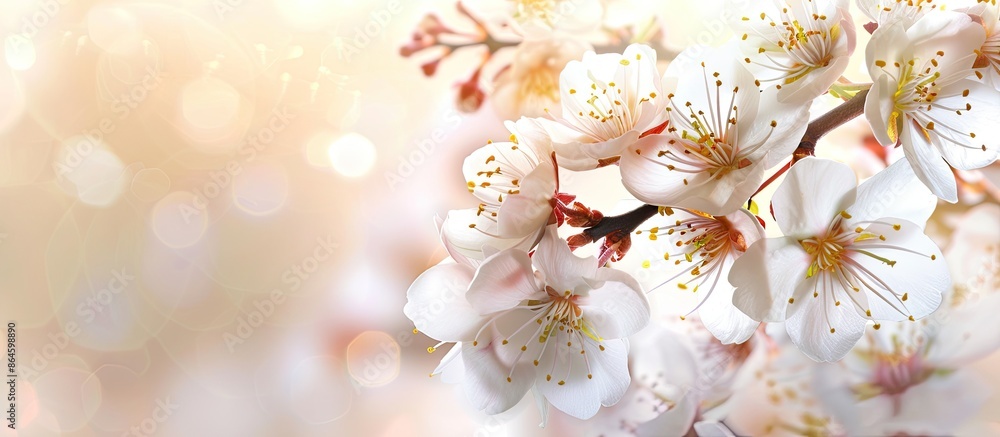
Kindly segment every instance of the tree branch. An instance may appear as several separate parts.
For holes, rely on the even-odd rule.
[[[581,233],[590,238],[592,242],[597,240],[615,231],[623,231],[626,233],[631,233],[640,225],[658,212],[659,207],[654,205],[645,204],[636,209],[621,215],[606,217],[599,223],[595,226],[586,229]]]

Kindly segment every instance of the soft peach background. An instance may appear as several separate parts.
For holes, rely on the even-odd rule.
[[[453,110],[453,80],[463,73],[463,54],[443,65],[435,78],[424,78],[417,62],[399,57],[398,48],[424,13],[433,9],[452,15],[454,1],[247,0],[104,1],[46,0],[0,2],[0,28],[5,39],[0,83],[0,316],[17,322],[20,373],[19,435],[121,435],[136,426],[147,434],[245,436],[268,435],[541,435],[579,428],[582,424],[556,415],[543,431],[530,398],[509,413],[490,419],[468,408],[459,387],[426,377],[441,356],[424,351],[434,342],[413,332],[402,313],[406,287],[418,273],[442,259],[432,218],[450,209],[471,206],[459,169],[464,156],[490,138],[507,137],[488,105],[474,115]],[[673,47],[725,39],[710,25],[717,8],[672,1],[667,39]],[[625,191],[571,176],[568,181],[601,209],[610,210]],[[372,28],[374,37],[354,48],[358,30]],[[991,372],[992,384],[1000,387],[1000,372]],[[983,410],[1000,411],[996,402]]]

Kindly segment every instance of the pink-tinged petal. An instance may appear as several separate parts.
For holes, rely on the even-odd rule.
[[[519,182],[520,192],[516,194],[509,194],[504,201],[498,212],[498,230],[501,238],[517,238],[535,234],[547,224],[552,213],[552,205],[551,201],[556,192],[556,170],[550,163],[543,163],[526,176],[524,180]]]
[[[557,361],[550,374],[545,362],[539,365],[536,385],[552,406],[563,412],[579,419],[588,419],[594,416],[601,407],[614,405],[622,398],[630,383],[628,367],[628,347],[625,340],[611,340],[602,342],[603,350],[594,342],[589,340],[584,342],[585,353],[581,354],[578,348],[555,357]]]
[[[788,236],[810,236],[823,235],[836,215],[854,203],[857,181],[854,172],[846,165],[830,160],[814,158],[806,158],[793,165],[783,182],[777,189],[771,199],[775,218],[781,230]]]
[[[703,387],[699,386],[699,368],[690,344],[678,332],[670,330],[659,324],[651,325],[636,335],[632,342],[633,356],[631,362],[634,384],[639,390],[643,390],[640,395],[662,400],[669,409],[653,420],[639,427],[641,435],[684,435],[690,428],[698,412],[698,408],[702,400]]]
[[[450,384],[457,384],[463,382],[465,378],[465,368],[462,358],[461,360],[462,342],[452,344],[448,351],[441,360],[439,364],[431,374],[435,376],[440,375],[440,379],[444,382]]]
[[[510,409],[521,400],[534,383],[534,369],[530,363],[515,363],[501,352],[499,342],[494,341],[484,345],[472,346],[471,342],[463,342],[462,358],[465,369],[465,379],[463,383],[467,397],[475,408],[491,415],[501,413]]]
[[[534,266],[544,275],[544,279],[547,285],[553,287],[559,294],[568,291],[584,293],[590,286],[584,278],[592,277],[598,268],[596,258],[592,257],[582,258],[578,257],[571,252],[565,240],[558,237],[555,226],[550,226],[546,230],[533,257]]]
[[[805,355],[817,361],[827,362],[841,360],[861,338],[865,332],[866,320],[859,312],[858,308],[849,302],[847,297],[843,297],[844,304],[835,305],[835,301],[849,291],[840,289],[840,293],[833,293],[829,287],[824,288],[816,282],[827,280],[826,274],[817,274],[808,280],[796,291],[795,302],[789,306],[786,329],[790,339]],[[814,290],[818,290],[818,296],[813,296]]]
[[[812,260],[795,238],[784,237],[766,239],[756,242],[739,258],[734,262],[729,275],[729,282],[736,288],[732,301],[737,308],[754,320],[764,322],[785,322],[785,314],[788,303],[799,283],[805,279],[806,273]]]
[[[590,325],[595,335],[607,339],[614,339],[625,338],[637,332],[646,326],[650,318],[650,306],[645,294],[637,282],[625,272],[608,268],[601,268],[594,279],[603,282],[600,286],[590,291],[587,296],[581,296],[579,304],[586,321]]]
[[[865,181],[858,187],[856,202],[846,210],[852,218],[847,220],[848,227],[854,227],[856,223],[875,220],[887,216],[907,217],[922,228],[936,207],[937,199],[916,177],[911,165],[904,157]]]
[[[898,138],[898,129],[899,121],[891,118],[895,107],[895,92],[898,84],[887,74],[881,74],[876,76],[866,98],[864,114],[872,129],[873,134],[878,142],[884,147],[894,147]]]
[[[540,297],[545,294],[538,285],[531,266],[531,261],[526,252],[514,249],[500,252],[485,260],[476,273],[469,287],[467,297],[472,306],[480,313],[484,315],[513,308],[525,300]]]
[[[922,383],[910,388],[897,399],[889,396],[878,396],[859,404],[863,434],[874,435],[952,435],[981,409],[990,396],[989,384],[973,371],[966,369],[961,369],[947,375],[936,375]]]
[[[928,352],[926,360],[930,365],[942,368],[957,368],[965,366],[984,358],[1000,349],[1000,327],[1000,317],[995,316],[1000,310],[1000,292],[974,296],[957,308],[943,308],[930,319],[929,323],[936,328],[935,339]]]
[[[878,278],[880,283],[863,275],[864,280],[875,287],[885,299],[871,296],[867,299],[874,319],[878,320],[904,321],[912,315],[915,319],[925,317],[937,309],[941,302],[943,293],[951,288],[951,279],[947,264],[935,243],[924,234],[921,227],[911,222],[896,218],[880,218],[878,223],[869,226],[864,230],[876,236],[850,245],[849,258]],[[892,262],[892,266],[868,253]],[[893,292],[886,291],[885,286],[889,287]],[[900,225],[896,231],[894,225]],[[900,308],[902,312],[892,308]]]
[[[901,141],[904,152],[916,175],[934,194],[943,200],[953,203],[957,202],[957,185],[951,169],[938,151],[921,132],[916,131],[917,127],[910,123],[906,123],[901,133]]]
[[[415,279],[407,291],[407,302],[403,309],[404,313],[419,331],[439,341],[454,342],[471,339],[486,320],[472,306],[466,299],[466,293],[474,273],[471,267],[460,264],[439,264],[429,269]]]

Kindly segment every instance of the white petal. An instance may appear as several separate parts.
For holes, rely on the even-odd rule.
[[[785,314],[789,299],[800,282],[805,278],[811,259],[795,238],[784,237],[761,240],[751,245],[745,254],[735,261],[729,275],[729,281],[736,289],[733,296],[733,304],[752,319],[764,322],[781,322],[785,320]]]
[[[713,421],[702,421],[694,423],[694,427],[696,434],[700,437],[735,437],[732,431],[722,423]]]
[[[650,306],[645,294],[635,280],[625,272],[608,268],[601,268],[596,278],[604,283],[601,286],[590,291],[589,295],[580,298],[579,304],[587,323],[593,325],[594,333],[602,338],[614,339],[625,338],[637,332],[646,326],[650,318]]]
[[[532,259],[536,269],[543,273],[546,284],[554,288],[559,294],[568,291],[584,293],[591,287],[584,278],[593,277],[598,267],[596,258],[592,257],[582,258],[575,255],[571,252],[565,240],[558,237],[555,226],[550,226],[546,230]]]
[[[459,255],[455,259],[467,258],[473,262],[482,261],[487,257],[487,253],[491,254],[497,251],[511,248],[515,248],[526,251],[533,247],[541,236],[542,228],[535,233],[520,238],[504,239],[499,237],[496,222],[485,214],[479,214],[477,209],[451,210],[441,225],[441,234],[449,253]]]
[[[403,309],[404,313],[414,324],[417,329],[427,335],[440,341],[454,342],[471,339],[477,330],[485,321],[466,299],[466,293],[475,271],[471,267],[460,264],[439,264],[429,269],[415,279],[407,292],[407,302]]]
[[[1000,335],[995,334],[1000,331],[1000,317],[995,317],[1000,310],[1000,293],[993,293],[972,298],[973,300],[955,309],[942,309],[930,320],[931,324],[937,326],[934,343],[929,349],[927,362],[935,366],[946,368],[956,368],[967,365],[985,357],[1000,349]]]
[[[854,250],[849,253],[850,258],[872,273],[899,296],[906,294],[907,300],[902,301],[900,297],[895,297],[882,290],[883,295],[898,308],[905,310],[905,314],[893,309],[881,299],[870,296],[868,300],[874,319],[899,321],[906,320],[911,314],[915,319],[927,316],[939,306],[942,299],[942,294],[950,288],[951,280],[947,264],[938,248],[930,238],[926,236],[918,225],[898,218],[882,218],[878,221],[899,225],[901,230],[895,231],[892,225],[876,224],[867,227],[866,231],[886,237],[884,241],[878,238],[874,238],[855,243],[848,248]],[[895,262],[892,266],[857,251],[862,250]],[[865,278],[867,282],[881,289],[875,281]],[[893,249],[886,246],[900,247],[906,250]]]
[[[826,159],[806,158],[793,165],[785,179],[772,196],[772,204],[775,218],[781,230],[788,236],[810,236],[823,235],[830,223],[838,213],[844,210],[854,202],[857,183],[855,174],[847,165]]]
[[[543,163],[537,167],[520,182],[520,193],[506,196],[498,212],[498,230],[501,238],[522,238],[528,235],[534,235],[547,224],[552,213],[552,206],[551,201],[556,191],[556,176],[555,169],[551,164]]]
[[[526,152],[518,146],[509,142],[495,142],[477,149],[468,156],[463,163],[463,174],[473,193],[482,202],[493,205],[501,204],[497,195],[507,196],[507,188],[498,189],[494,178],[505,182],[511,179],[521,179],[535,169],[537,160],[530,150]],[[503,167],[502,173],[492,173],[497,169]],[[484,187],[482,182],[491,183]]]
[[[719,284],[712,292],[712,296],[706,300],[699,310],[699,317],[705,326],[718,340],[724,344],[742,343],[749,339],[759,326],[759,322],[755,321],[738,309],[733,303],[733,297],[735,288],[727,284]],[[728,274],[725,270],[722,274]]]
[[[633,148],[623,156],[621,166],[623,183],[628,190],[639,199],[650,204],[691,208],[715,215],[724,215],[736,211],[756,190],[764,178],[765,165],[759,161],[741,169],[733,170],[720,177],[714,177],[705,172],[693,174],[686,171],[694,168],[672,159],[670,155],[658,156],[661,151],[670,150],[680,154],[684,153],[685,144],[698,147],[688,140],[683,140],[672,134],[648,136],[638,141]],[[760,161],[767,161],[762,156]]]
[[[898,84],[888,74],[879,74],[875,79],[866,98],[864,114],[872,129],[873,135],[882,146],[889,147],[894,147],[898,138],[893,138],[890,132],[890,128],[895,132],[898,127],[898,120],[890,122],[890,118],[895,108],[895,94]]]
[[[600,350],[595,342],[585,341],[586,354],[580,354],[577,349],[561,356],[564,361],[557,363],[553,371],[551,381],[545,377],[548,371],[543,364],[539,366],[539,378],[536,383],[540,391],[553,406],[563,412],[579,419],[588,419],[594,416],[601,406],[611,406],[618,402],[624,394],[630,383],[628,368],[628,348],[625,340],[610,340],[602,343],[604,350]],[[584,360],[584,356],[589,362],[589,370]],[[573,361],[572,367],[568,366],[569,360]],[[558,381],[565,381],[561,386]],[[593,378],[588,378],[589,373]]]
[[[740,134],[740,144],[757,144],[767,138],[767,146],[762,147],[746,158],[754,162],[763,160],[765,168],[770,168],[792,155],[802,138],[808,125],[810,113],[808,104],[792,104],[779,102],[776,96],[777,90],[773,88],[768,88],[761,93],[759,115],[759,119]],[[772,120],[777,126],[773,128],[769,125]]]
[[[815,282],[824,281],[826,274],[818,274],[807,280],[796,292],[795,303],[789,306],[789,313],[785,325],[790,339],[804,354],[817,361],[835,361],[844,357],[865,333],[866,321],[854,305],[849,302],[836,306],[833,301],[838,298],[830,294],[830,290],[819,289],[818,297],[812,297]]]
[[[463,383],[467,397],[474,407],[488,414],[497,414],[508,410],[520,401],[534,382],[534,370],[529,363],[518,363],[515,367],[509,383],[506,378],[511,369],[512,362],[503,358],[497,349],[499,345],[494,342],[476,347],[472,346],[472,342],[463,342],[462,358],[466,371],[466,378]]]
[[[869,221],[888,216],[904,217],[922,227],[933,212],[937,203],[937,197],[918,181],[909,162],[905,156],[858,186],[856,202],[846,210],[853,217],[847,221],[849,227],[853,227],[857,222]]]
[[[967,14],[951,11],[938,11],[925,15],[906,30],[908,42],[914,49],[913,56],[922,59],[932,59],[939,51],[945,54],[939,58],[941,78],[937,83],[941,86],[946,86],[953,80],[969,76],[974,58],[968,59],[968,55],[981,48],[987,36],[982,25],[973,21]]]
[[[934,132],[940,137],[946,136],[953,140],[957,140],[961,145],[942,138],[935,142],[946,161],[955,168],[966,170],[978,169],[995,162],[1000,151],[1000,143],[996,140],[1000,135],[1000,123],[996,123],[1000,116],[1000,92],[974,81],[962,81],[952,85],[956,95],[939,99],[937,103],[943,108],[936,107],[927,114],[939,120],[938,125],[948,129],[937,128]],[[944,108],[965,107],[968,102],[972,109],[958,113]],[[960,96],[965,90],[969,90],[969,95],[965,97]],[[975,138],[971,138],[970,133],[975,134]]]
[[[920,132],[916,132],[917,127],[905,122],[901,134],[901,142],[905,153],[917,177],[937,196],[943,200],[953,203],[957,201],[957,186],[951,169],[937,150]]]
[[[531,261],[525,252],[514,249],[510,249],[498,253],[485,260],[476,273],[469,287],[467,298],[474,308],[484,315],[509,309],[519,305],[522,301],[544,295],[537,283],[531,267]]]

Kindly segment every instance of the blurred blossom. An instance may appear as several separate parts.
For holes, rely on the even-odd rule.
[[[541,117],[548,111],[557,116],[561,111],[559,92],[559,77],[562,70],[569,61],[581,58],[586,51],[594,49],[588,44],[575,39],[560,38],[539,40],[517,46],[511,65],[499,73],[493,83],[492,102],[498,116],[508,119],[516,119],[522,116],[531,117]]]

